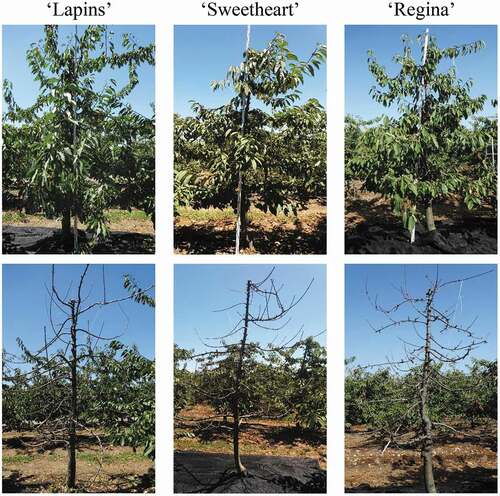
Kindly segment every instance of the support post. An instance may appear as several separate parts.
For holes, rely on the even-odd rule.
[[[425,32],[424,41],[424,46],[422,64],[424,66],[426,62],[428,46],[429,36],[429,28],[427,28]],[[411,230],[410,238],[410,242],[412,245],[415,241],[415,226]],[[423,76],[422,80],[424,100],[425,102],[426,94],[426,84]],[[422,124],[422,108],[420,111],[420,121]],[[426,214],[427,220],[429,217],[429,213],[427,208]],[[432,204],[429,210],[432,218]],[[418,164],[417,166],[417,173],[418,171]],[[432,220],[432,224],[434,224],[433,222]]]
[[[242,164],[238,164],[238,181],[237,204],[236,232],[235,249],[235,254],[238,255],[240,251],[240,240],[242,232],[245,237],[247,236],[246,228],[247,229],[246,215],[247,213],[246,205],[243,209],[243,203],[245,200],[243,197],[243,187]],[[250,95],[246,95],[241,94],[241,134],[245,133],[246,122],[250,103]],[[247,25],[246,38],[246,44],[243,74],[243,81],[246,81],[247,75],[246,68],[246,64],[248,57],[248,52],[250,44],[250,37],[251,29],[250,25]],[[245,219],[241,219],[243,215]]]

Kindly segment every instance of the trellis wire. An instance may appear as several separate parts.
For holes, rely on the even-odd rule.
[[[242,169],[241,164],[239,164],[238,177],[237,209],[236,229],[235,254],[238,255],[240,251],[241,218],[242,200]],[[246,36],[246,43],[245,56],[243,68],[243,82],[246,82],[247,75],[246,68],[246,63],[248,59],[248,52],[250,44],[250,39],[251,29],[250,25],[247,25]],[[241,106],[241,132],[244,133],[246,118],[246,101],[242,91]]]

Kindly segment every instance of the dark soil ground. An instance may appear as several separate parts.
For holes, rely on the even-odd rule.
[[[425,493],[421,469],[421,459],[418,451],[414,449],[402,449],[390,446],[382,455],[384,444],[363,426],[353,426],[352,431],[345,434],[345,492],[414,493]],[[438,492],[451,493],[497,493],[497,429],[495,423],[473,428],[461,427],[469,436],[456,433],[443,433],[434,441],[434,473]]]
[[[242,462],[248,471],[247,477],[243,478],[237,477],[232,470],[233,464],[232,456],[223,454],[191,452],[174,452],[174,493],[181,493],[326,493],[326,472],[320,469],[316,460],[304,458],[269,456],[257,456],[253,455],[242,457]]]
[[[487,206],[469,212],[456,197],[440,204],[436,204],[434,210],[438,235],[429,238],[421,225],[416,226],[416,242],[410,245],[409,234],[403,227],[401,219],[392,213],[389,203],[379,195],[361,191],[359,182],[353,185],[346,198],[345,205],[345,253],[351,254],[497,254],[497,216],[494,208]]]
[[[254,210],[250,212],[249,236],[254,246],[241,251],[246,254],[326,254],[326,204],[314,201],[294,219],[283,215],[275,215]],[[180,209],[180,213],[175,220],[174,231],[175,253],[184,254],[211,254],[234,253],[236,217],[232,211],[213,209],[196,209]]]
[[[73,245],[65,247],[61,241],[61,222],[57,219],[47,219],[41,214],[26,214],[16,210],[4,210],[2,236],[3,254],[59,254],[72,253]],[[155,250],[155,234],[153,224],[146,214],[138,209],[130,211],[117,209],[111,209],[106,212],[109,223],[110,236],[104,241],[94,246],[88,243],[90,236],[85,233],[85,225],[79,225],[79,240],[81,252],[105,254],[153,254]]]
[[[142,455],[139,451],[135,452],[130,447],[113,446],[104,442],[102,451],[95,437],[79,431],[78,435],[77,468],[77,478],[78,492],[113,493],[134,493],[155,492],[155,475],[153,462]],[[34,444],[40,441],[33,432],[3,432],[2,455],[3,480],[2,493],[34,493],[65,492],[65,481],[67,465],[67,453],[63,446],[54,444],[46,449],[28,447],[26,443]]]
[[[61,229],[46,227],[24,227],[4,225],[2,232],[2,249],[4,254],[60,254],[71,253],[71,247],[65,247],[61,242]],[[155,239],[152,235],[137,233],[111,231],[110,235],[103,241],[92,247],[87,243],[91,239],[84,231],[79,231],[80,246],[83,250],[87,249],[90,253],[109,254],[153,254],[155,250]]]

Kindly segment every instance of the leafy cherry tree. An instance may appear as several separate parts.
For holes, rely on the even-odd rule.
[[[212,109],[193,102],[194,117],[182,118],[176,116],[175,143],[176,188],[184,192],[187,184],[206,190],[210,202],[218,207],[231,203],[236,210],[240,198],[241,247],[248,246],[251,242],[248,236],[248,214],[251,200],[255,200],[255,207],[275,213],[279,209],[292,214],[311,195],[326,192],[326,115],[324,109],[316,99],[311,99],[301,105],[296,105],[306,75],[313,76],[326,59],[326,46],[320,45],[314,50],[308,60],[302,61],[289,49],[288,43],[282,34],[277,34],[263,50],[249,48],[244,55],[244,61],[238,66],[230,66],[224,80],[211,83],[214,90],[232,88],[235,94],[226,105]],[[264,108],[251,107],[254,102],[260,102]],[[199,165],[192,170],[187,166],[194,163]]]
[[[374,100],[386,107],[395,106],[400,114],[397,118],[385,117],[380,125],[368,129],[359,140],[357,148],[348,165],[349,174],[362,179],[366,188],[370,191],[380,193],[389,199],[395,212],[402,215],[404,225],[410,231],[425,218],[426,229],[432,236],[436,235],[433,208],[434,203],[453,194],[460,195],[469,209],[477,206],[496,189],[496,171],[490,165],[484,154],[474,163],[463,163],[456,151],[465,147],[481,152],[485,149],[488,138],[485,133],[469,133],[465,122],[483,109],[487,96],[472,96],[472,80],[464,81],[457,76],[456,61],[461,57],[476,53],[485,46],[481,41],[440,49],[435,38],[430,36],[426,45],[422,36],[418,38],[422,52],[414,58],[409,38],[403,36],[403,53],[394,56],[394,60],[400,67],[399,72],[392,77],[378,61],[370,50],[368,58],[368,67],[376,83],[369,92]],[[450,67],[445,71],[441,70],[446,61]]]
[[[63,243],[68,246],[72,245],[72,217],[75,230],[77,219],[86,223],[96,236],[103,236],[107,233],[105,210],[114,194],[110,187],[108,164],[97,161],[98,150],[108,143],[109,119],[127,109],[123,101],[139,83],[138,69],[141,64],[154,64],[154,45],[139,46],[131,35],[124,34],[119,47],[115,45],[114,39],[105,26],[88,26],[80,36],[75,26],[75,35],[64,40],[60,39],[58,25],[44,26],[44,38],[31,46],[26,55],[33,78],[39,85],[39,94],[34,104],[24,110],[15,103],[11,83],[4,81],[4,96],[7,106],[4,120],[17,126],[29,126],[31,132],[29,177],[30,193],[41,207],[45,215],[52,217],[61,217]],[[127,68],[128,80],[121,88],[115,79],[110,79],[102,85],[96,80],[106,68],[113,69]]]

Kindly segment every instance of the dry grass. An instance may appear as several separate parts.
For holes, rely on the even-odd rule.
[[[111,231],[118,231],[154,235],[154,228],[152,223],[145,212],[138,210],[134,210],[130,211],[117,209],[111,209],[106,212],[109,222],[109,227]],[[4,225],[8,225],[26,227],[28,226],[37,227],[60,228],[61,224],[60,219],[48,219],[40,214],[27,214],[17,211],[8,210],[3,212],[2,219]],[[79,229],[85,229],[85,224],[80,224]]]
[[[302,457],[317,459],[322,469],[326,469],[326,440],[324,435],[318,435],[300,432],[296,429],[293,422],[285,420],[253,419],[242,423],[240,439],[240,450],[243,455],[264,455]],[[176,426],[175,431],[174,449],[182,451],[191,451],[232,454],[232,433],[229,429],[216,428],[210,431],[198,430],[196,422],[184,422]],[[199,419],[215,414],[211,407],[204,405],[198,405],[182,412],[179,416]],[[220,425],[223,421],[222,417],[213,424]]]
[[[254,247],[245,248],[241,253],[250,254],[322,254],[326,252],[326,220],[327,208],[325,204],[319,201],[311,201],[305,210],[300,211],[297,216],[287,216],[282,213],[275,215],[261,211],[252,207],[249,213],[249,234]],[[236,216],[231,208],[219,209],[212,208],[202,209],[195,209],[188,207],[179,208],[174,224],[176,253],[230,253],[234,248],[234,239],[236,224]]]

